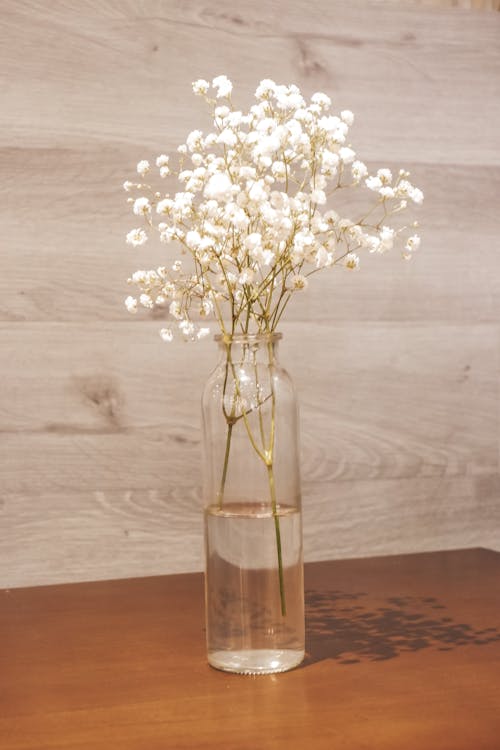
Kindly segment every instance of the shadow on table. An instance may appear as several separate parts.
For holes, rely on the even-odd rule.
[[[391,659],[404,652],[415,651],[425,648],[434,648],[441,651],[447,651],[468,644],[481,645],[500,640],[500,630],[492,627],[475,630],[471,625],[456,622],[446,614],[446,608],[433,597],[391,597],[375,608],[365,605],[363,600],[367,595],[363,593],[349,594],[339,591],[322,592],[306,591],[306,658],[305,665],[329,658],[337,659],[342,664],[358,663],[363,660],[377,661]]]

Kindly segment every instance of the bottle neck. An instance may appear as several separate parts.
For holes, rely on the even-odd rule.
[[[277,355],[278,344],[282,337],[281,333],[265,333],[263,334],[245,334],[219,335],[215,337],[217,343],[223,360],[231,360],[234,362],[260,362],[268,364],[276,361]]]

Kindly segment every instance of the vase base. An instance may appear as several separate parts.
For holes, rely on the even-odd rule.
[[[256,649],[254,650],[228,651],[216,651],[208,653],[208,659],[210,666],[223,671],[249,675],[278,673],[290,670],[299,665],[304,658],[304,650],[284,649]]]

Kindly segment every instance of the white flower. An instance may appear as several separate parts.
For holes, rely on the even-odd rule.
[[[417,235],[412,235],[414,236],[409,237],[405,245],[405,250],[409,253],[410,253],[416,250],[420,247],[421,242],[421,238]]]
[[[353,178],[356,182],[360,182],[360,180],[367,175],[368,171],[367,166],[362,162],[357,160],[352,163],[351,170]]]
[[[338,165],[340,160],[339,155],[327,149],[322,153],[322,163],[323,171],[332,175],[336,174],[336,169]]]
[[[192,83],[192,88],[194,93],[198,95],[203,95],[207,93],[209,88],[209,84],[206,80],[202,79],[198,79]]]
[[[256,90],[255,95],[256,99],[262,99],[267,98],[271,94],[273,94],[276,88],[275,82],[270,79],[263,79],[260,83]]]
[[[192,249],[196,249],[200,246],[201,238],[199,232],[195,230],[190,230],[192,231],[187,232],[185,239],[186,244]]]
[[[326,202],[326,195],[324,191],[319,189],[315,189],[311,191],[311,201],[319,205],[324,205]]]
[[[356,155],[354,150],[348,147],[343,147],[339,149],[339,157],[345,164],[349,164],[353,162]]]
[[[395,191],[392,187],[388,186],[384,186],[379,189],[379,194],[383,197],[387,199],[389,198],[393,198],[395,195]]]
[[[320,246],[317,251],[315,257],[315,262],[316,268],[323,268],[328,267],[332,265],[334,260],[333,254],[327,250],[324,246]]]
[[[420,205],[423,202],[424,196],[423,192],[419,189],[415,187],[412,187],[412,189],[410,193],[410,197],[413,202]]]
[[[186,319],[184,319],[179,322],[178,326],[181,331],[186,338],[191,337],[195,331],[195,327],[193,323]]]
[[[131,296],[128,296],[125,300],[125,305],[128,312],[134,314],[136,313],[138,308],[137,301],[138,300]]]
[[[383,168],[385,169],[379,169],[377,172],[377,176],[380,180],[383,185],[390,185],[392,181],[392,173],[389,169]]]
[[[160,331],[160,335],[163,341],[168,343],[172,341],[173,339],[173,333],[171,329],[169,328],[162,328]]]
[[[268,192],[266,188],[265,184],[263,180],[256,180],[258,181],[251,182],[248,191],[248,196],[250,200],[254,202],[259,203],[266,201],[268,196]]]
[[[126,239],[127,244],[130,244],[134,246],[138,246],[143,245],[147,241],[148,237],[145,231],[141,228],[137,228],[132,230],[127,234]]]
[[[200,340],[204,338],[210,334],[210,329],[207,327],[200,327],[196,335],[199,340]]]
[[[170,315],[175,318],[179,320],[182,318],[180,301],[174,300],[170,303],[169,310]]]
[[[394,242],[395,230],[387,226],[383,226],[379,234],[380,243],[379,252],[385,252],[388,250],[392,249]]]
[[[154,303],[152,298],[147,294],[143,293],[142,295],[141,293],[139,300],[141,305],[147,308],[152,308],[154,307]]]
[[[353,123],[354,119],[354,114],[349,110],[343,110],[340,115],[341,119],[345,123],[350,127]]]
[[[247,250],[251,251],[256,249],[256,248],[261,246],[262,238],[260,233],[255,232],[250,234],[246,237],[244,241],[244,245]]]
[[[359,258],[355,253],[351,252],[346,255],[345,260],[345,267],[349,269],[354,270],[358,268],[359,266]]]
[[[148,173],[150,169],[150,165],[149,161],[146,160],[142,160],[138,162],[136,169],[137,169],[137,173],[143,177]]]
[[[371,176],[365,180],[366,187],[367,186],[370,190],[374,191],[378,191],[382,186],[382,183],[379,177]]]
[[[232,183],[229,177],[226,173],[221,173],[217,172],[210,177],[205,187],[204,194],[207,198],[219,201],[225,201],[230,199],[232,194]]]
[[[318,93],[313,94],[310,101],[314,104],[319,105],[321,109],[328,110],[331,105],[331,99],[325,94],[321,92],[316,92]]]
[[[162,200],[157,203],[156,210],[158,214],[168,214],[172,209],[174,205],[174,200],[167,198]]]
[[[240,274],[238,278],[238,282],[241,284],[248,284],[252,283],[253,279],[254,279],[255,273],[251,268],[245,268]]]
[[[151,213],[151,205],[148,199],[149,198],[141,197],[135,200],[133,206],[133,213],[137,215],[146,215]]]
[[[218,142],[224,144],[228,146],[234,146],[237,142],[237,137],[232,129],[226,127],[219,135],[217,139]]]
[[[215,108],[214,113],[215,118],[218,119],[223,120],[229,115],[231,111],[228,106],[224,105],[220,105]]]
[[[208,298],[204,298],[201,303],[200,314],[201,316],[205,317],[209,315],[213,312],[214,306],[212,300]]]
[[[123,189],[127,192],[128,192],[134,187],[134,183],[131,183],[133,182],[126,180],[123,184]]]
[[[308,286],[309,283],[307,278],[303,275],[297,274],[289,277],[287,284],[288,288],[293,291],[300,290],[305,290]]]
[[[224,98],[230,95],[232,90],[233,86],[230,80],[224,75],[220,75],[213,79],[212,85],[216,90],[216,98]]]
[[[158,168],[167,167],[169,163],[169,156],[164,154],[161,155],[156,158],[156,165]]]
[[[280,161],[277,161],[272,164],[271,170],[274,176],[279,180],[284,180],[286,176],[286,166],[284,162]]]
[[[195,152],[200,148],[203,135],[202,131],[198,130],[193,130],[195,131],[190,132],[186,140],[186,146],[191,152]]]

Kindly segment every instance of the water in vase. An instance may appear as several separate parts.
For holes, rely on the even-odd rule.
[[[221,506],[209,506],[205,512],[206,534],[206,596],[208,660],[211,665],[222,670],[244,673],[270,673],[288,670],[301,662],[304,656],[303,582],[301,516],[298,508],[281,504],[277,509],[282,555],[282,579],[280,585],[275,518],[268,505],[255,502],[225,503]]]

